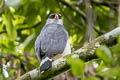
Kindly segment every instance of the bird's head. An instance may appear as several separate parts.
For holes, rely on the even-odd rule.
[[[60,14],[54,13],[52,14],[51,14],[48,16],[47,23],[48,24],[52,23],[64,25],[63,24],[62,16]]]

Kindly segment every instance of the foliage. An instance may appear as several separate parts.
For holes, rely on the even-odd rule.
[[[68,61],[68,63],[71,67],[73,75],[78,76],[85,74],[84,73],[84,62],[82,60],[73,58],[71,57],[69,57],[67,63]]]
[[[63,15],[64,26],[65,26],[69,33],[69,37],[71,41],[71,45],[73,50],[80,48],[84,43],[86,31],[87,31],[88,21],[87,13],[88,11],[86,6],[87,6],[93,9],[95,15],[94,16],[95,20],[92,22],[94,22],[95,30],[97,32],[94,33],[96,37],[100,35],[109,31],[117,26],[118,19],[117,4],[113,1],[115,0],[91,0],[91,5],[87,5],[87,2],[83,0],[0,0],[0,64],[0,80],[5,80],[7,79],[12,80],[17,78],[21,75],[39,66],[39,63],[36,57],[34,50],[34,43],[37,36],[40,32],[42,28],[46,21],[47,17],[50,13],[59,13]],[[119,64],[120,56],[120,49],[119,51],[120,43],[120,37],[117,44],[111,47],[107,46],[101,46],[98,50],[97,48],[96,55],[98,56],[98,60],[88,61],[88,63],[97,62],[95,63],[99,65],[96,69],[96,76],[87,77],[83,74],[85,69],[84,67],[85,61],[84,61],[77,59],[69,59],[68,62],[70,64],[72,71],[75,77],[76,76],[82,78],[82,80],[100,80],[101,78],[105,80],[116,80],[120,79],[120,62]],[[5,69],[6,72],[3,71],[3,63],[7,66],[6,71]],[[9,76],[7,77],[4,75],[8,74]],[[80,11],[82,11],[82,15],[81,13]]]

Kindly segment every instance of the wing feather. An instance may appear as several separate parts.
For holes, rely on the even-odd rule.
[[[48,56],[50,58],[54,57],[55,55],[60,54],[64,51],[68,38],[68,34],[66,30],[63,25],[57,24],[49,24],[45,25],[40,34],[37,38],[35,42],[35,50],[39,58],[42,58],[44,56]]]

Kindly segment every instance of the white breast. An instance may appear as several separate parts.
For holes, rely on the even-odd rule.
[[[67,54],[71,54],[71,50],[70,41],[68,38],[66,46],[62,54],[64,56],[69,55]]]

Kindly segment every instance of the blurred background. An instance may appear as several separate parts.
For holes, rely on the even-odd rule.
[[[111,30],[120,25],[120,0],[0,0],[0,80],[13,80],[19,77],[25,73],[39,66],[39,62],[36,57],[34,50],[34,43],[36,38],[39,34],[41,30],[44,25],[49,14],[54,13],[60,13],[62,16],[65,28],[68,30],[72,48],[72,51],[76,50],[90,42],[97,37]],[[115,66],[111,68],[111,63],[106,64],[105,66],[104,60],[97,60],[96,63],[100,65],[97,70],[95,74],[96,74],[101,77],[99,77],[93,76],[89,78],[84,77],[85,80],[117,80],[120,79],[120,74],[116,71],[120,68],[119,66],[116,70],[116,65],[119,63],[120,56],[117,56],[117,54],[115,54],[114,59],[116,60],[113,62]],[[113,48],[113,52],[107,46],[103,46],[105,47],[104,49],[112,52],[109,53],[120,53],[119,52],[119,47],[115,47]],[[109,70],[103,74],[101,70],[106,69],[106,67],[111,69],[111,72]],[[74,72],[73,70],[73,74],[76,76],[80,76],[79,72]],[[106,75],[109,73],[112,73],[112,72],[117,74]],[[79,65],[79,62],[75,64]],[[118,43],[119,45],[119,40]],[[85,68],[80,68],[83,69]],[[101,78],[102,75],[102,79]]]

